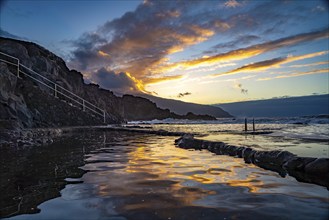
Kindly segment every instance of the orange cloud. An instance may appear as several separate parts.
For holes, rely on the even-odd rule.
[[[327,73],[329,72],[329,68],[325,68],[327,69],[321,69],[315,70],[304,72],[299,72],[287,75],[281,75],[274,78],[285,78],[296,77],[306,75],[319,74],[323,73]]]
[[[224,5],[226,7],[230,8],[234,8],[242,5],[240,4],[242,3],[240,3],[235,0],[229,0],[225,2]]]
[[[225,53],[218,54],[213,56],[199,58],[197,59],[179,62],[167,65],[162,67],[162,70],[168,70],[178,68],[185,68],[193,66],[196,67],[201,66],[208,65],[220,62],[224,63],[225,62],[230,62],[234,61],[241,60],[259,55],[266,52],[278,49],[285,47],[295,45],[304,42],[321,39],[328,38],[329,34],[328,29],[320,31],[301,34],[264,43],[255,45],[245,48],[235,50]]]
[[[294,65],[288,66],[294,68],[307,67],[320,65],[324,65],[329,64],[329,61],[321,61],[323,62],[318,62],[306,64]]]
[[[98,53],[98,55],[103,56],[101,57],[106,57],[111,56],[109,54],[101,50],[99,50]]]
[[[257,72],[265,70],[271,68],[278,68],[283,64],[292,62],[305,59],[311,58],[328,54],[328,51],[322,51],[320,52],[316,52],[314,53],[297,56],[290,56],[283,58],[277,58],[269,60],[267,60],[255,63],[245,65],[236,69],[226,72],[212,75],[212,77],[215,77],[223,75],[240,73],[243,72]]]
[[[185,76],[181,75],[177,75],[175,76],[168,76],[156,78],[144,78],[142,81],[146,84],[155,84],[160,83],[165,81],[176,80],[182,79]]]
[[[264,81],[276,79],[285,78],[296,77],[300,76],[309,75],[318,74],[327,73],[329,72],[329,68],[324,68],[326,69],[320,69],[314,70],[303,72],[296,72],[291,74],[281,75],[274,77],[272,77],[260,78],[255,81]]]

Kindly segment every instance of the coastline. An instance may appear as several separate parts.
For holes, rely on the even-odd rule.
[[[301,157],[288,151],[275,150],[263,151],[254,149],[250,147],[232,145],[219,141],[202,140],[193,137],[199,135],[194,133],[179,132],[167,131],[162,129],[153,131],[151,127],[143,126],[127,126],[117,125],[115,126],[83,126],[73,127],[51,128],[42,128],[15,130],[2,130],[0,132],[4,138],[0,143],[0,147],[10,146],[23,147],[47,145],[52,143],[64,135],[84,131],[111,131],[128,132],[144,134],[150,134],[160,136],[175,136],[180,138],[175,140],[175,146],[185,149],[207,150],[218,155],[226,155],[245,159],[245,163],[251,163],[267,170],[276,172],[282,177],[289,175],[301,182],[311,183],[326,187],[329,190],[329,176],[329,158]],[[250,133],[256,135],[262,135],[263,132]]]

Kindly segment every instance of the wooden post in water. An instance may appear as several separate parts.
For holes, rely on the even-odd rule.
[[[245,118],[245,132],[247,132],[248,131],[247,126],[247,118]]]
[[[253,117],[253,132],[257,131],[255,129],[255,121]]]

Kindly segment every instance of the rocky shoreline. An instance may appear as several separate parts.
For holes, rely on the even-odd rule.
[[[189,134],[181,132],[171,132],[164,130],[152,130],[147,127],[135,126],[131,127],[119,126],[83,126],[79,127],[47,128],[14,130],[1,130],[0,132],[1,136],[0,147],[5,146],[25,147],[47,145],[53,143],[55,139],[69,133],[89,130],[100,131],[118,131],[157,135],[164,136],[174,136],[181,137],[175,140],[175,146],[186,149],[207,150],[218,155],[226,155],[241,158],[243,158],[246,163],[251,163],[265,169],[277,172],[280,176],[284,177],[288,174],[301,182],[312,183],[326,187],[329,191],[329,158],[300,157],[287,151],[258,151],[248,147],[231,145],[221,142],[208,141],[194,138],[194,134]]]
[[[60,137],[63,133],[63,129],[59,128],[36,128],[34,129],[24,129],[10,130],[4,129],[0,130],[1,139],[0,140],[0,147],[6,146],[11,147],[23,147],[36,146],[47,145],[53,143],[56,137]]]
[[[326,187],[329,191],[329,158],[300,157],[287,151],[258,151],[248,147],[240,146],[240,147],[219,142],[208,141],[194,138],[193,135],[186,134],[175,140],[176,146],[186,149],[207,150],[218,155],[225,155],[243,158],[246,163],[251,163],[265,169],[274,171],[284,177],[288,174],[301,182],[312,183]]]
[[[4,146],[15,147],[22,147],[37,146],[46,145],[50,144],[54,142],[56,138],[60,138],[62,136],[70,133],[84,131],[88,130],[101,131],[119,131],[128,132],[149,134],[153,134],[163,136],[182,136],[186,134],[182,132],[171,132],[163,130],[152,130],[140,126],[128,127],[119,125],[115,126],[78,126],[72,127],[50,128],[42,128],[20,129],[13,130],[11,129],[0,129],[0,137],[1,135],[0,143],[0,147]]]

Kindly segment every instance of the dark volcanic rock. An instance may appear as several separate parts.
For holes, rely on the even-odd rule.
[[[55,98],[53,90],[49,88],[54,86],[51,82],[45,81],[39,76],[33,74],[33,77],[46,83],[49,87],[45,86],[38,82],[32,80],[21,72],[20,75],[21,78],[17,79],[17,67],[8,64],[4,62],[0,62],[0,77],[1,81],[0,88],[0,120],[9,127],[17,127],[18,124],[21,128],[44,127],[51,127],[101,124],[103,121],[102,117],[96,115],[90,111],[83,112],[80,105],[76,103],[83,103],[78,97],[74,97],[74,100],[69,100],[62,95],[58,93],[59,99]],[[105,123],[119,123],[123,121],[121,114],[121,100],[108,91],[104,92],[97,88],[97,90],[88,85],[84,85],[82,74],[74,70],[69,70],[63,60],[47,50],[33,43],[4,38],[0,38],[1,51],[16,57],[20,59],[20,63],[46,77],[50,80],[101,108],[105,109],[108,113]],[[21,66],[21,71],[28,72],[30,71]],[[65,90],[58,90],[65,93]],[[6,57],[1,55],[2,59]],[[18,62],[14,60],[10,62]]]
[[[329,173],[329,159],[327,158],[319,158],[311,162],[306,165],[305,166],[305,172],[309,174],[320,174],[320,173],[324,174]]]
[[[239,147],[231,145],[228,145],[222,142],[213,142],[196,139],[192,136],[185,135],[176,140],[175,143],[178,147],[188,149],[206,149],[216,154],[234,156],[243,158],[246,163],[252,163],[260,167],[277,172],[283,177],[288,173],[299,181],[313,183],[329,188],[329,158],[323,158],[299,157],[287,151],[257,151],[248,147]]]

